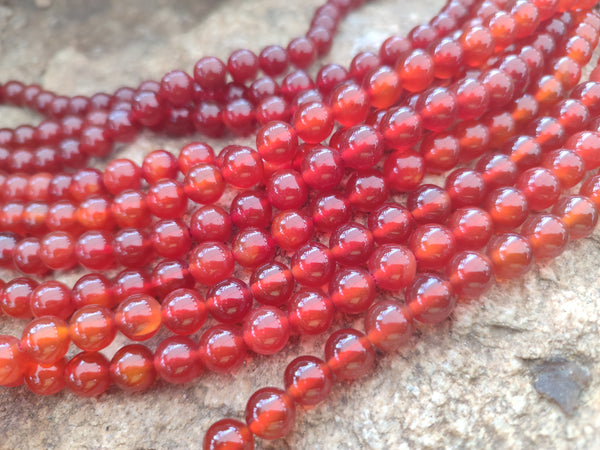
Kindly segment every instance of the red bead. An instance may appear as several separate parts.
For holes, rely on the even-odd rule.
[[[456,254],[447,267],[447,275],[455,293],[458,297],[467,299],[476,298],[488,291],[491,287],[494,281],[494,275],[492,263],[488,257],[483,253],[472,251],[465,251]]]
[[[47,364],[53,364],[66,355],[70,342],[68,327],[65,321],[56,317],[46,316],[31,321],[24,329],[21,340],[21,344],[24,351],[36,362]]]
[[[370,104],[376,108],[388,108],[395,104],[400,98],[403,92],[400,77],[393,69],[387,66],[382,66],[367,72],[363,82],[363,86],[367,94]]]
[[[101,195],[105,193],[102,173],[95,169],[88,168],[80,170],[73,175],[71,183],[69,187],[69,193],[76,201],[80,202],[93,195]]]
[[[417,48],[405,57],[398,60],[396,64],[396,70],[399,74],[404,88],[411,92],[417,92],[422,91],[428,87],[434,80],[434,62],[431,56],[426,52]]]
[[[234,259],[231,250],[223,244],[216,242],[207,242],[199,245],[192,250],[189,259],[190,270],[194,278],[200,283],[206,285],[211,286],[223,280],[228,277],[233,273],[234,265]]]
[[[221,106],[211,101],[203,101],[194,112],[192,118],[196,130],[208,136],[215,137],[221,137],[224,131],[224,126]]]
[[[333,260],[331,252],[323,245],[316,242],[310,242],[298,250],[292,257],[292,272],[297,282],[303,285],[310,286],[320,286],[329,281],[333,273],[335,264]]]
[[[162,78],[160,86],[159,94],[162,99],[174,106],[185,106],[191,101],[193,92],[193,80],[188,74],[180,70],[175,70],[168,73]]]
[[[302,159],[301,168],[302,177],[305,182],[310,188],[322,191],[332,190],[339,185],[344,175],[344,170],[343,155],[331,148],[323,146],[316,146],[307,150]]]
[[[152,247],[157,254],[166,258],[183,258],[188,252],[191,245],[191,238],[187,225],[180,220],[169,219],[160,221],[154,224],[151,235]]]
[[[259,302],[263,304],[277,306],[287,301],[293,290],[293,277],[291,272],[287,267],[280,263],[276,262],[271,262],[258,267],[251,276],[250,285],[254,298]]]
[[[75,284],[72,290],[72,300],[76,310],[88,305],[99,305],[108,308],[113,308],[115,306],[115,299],[112,292],[112,284],[104,275],[95,273],[83,275]]]
[[[75,254],[79,263],[85,267],[94,270],[104,270],[113,266],[114,262],[114,254],[109,234],[101,231],[88,231],[80,236],[75,246]]]
[[[274,76],[282,74],[288,66],[288,55],[286,50],[277,45],[271,45],[264,48],[259,55],[259,63],[261,68],[266,75]]]
[[[162,323],[175,334],[184,335],[190,335],[200,330],[206,319],[207,315],[206,305],[198,292],[190,289],[178,289],[168,294],[162,301],[161,310]]]
[[[428,135],[421,141],[420,155],[410,152],[400,153],[393,157],[389,157],[388,161],[396,157],[400,164],[394,164],[394,166],[403,170],[399,171],[403,179],[407,179],[411,183],[407,186],[401,185],[401,189],[407,189],[415,184],[417,179],[421,180],[421,172],[424,172],[424,165],[429,173],[441,173],[452,168],[458,163],[459,157],[459,152],[462,152],[461,143],[452,133],[446,133],[442,132]],[[391,172],[387,180],[391,189],[395,189],[395,177]],[[386,165],[384,165],[384,174],[387,174]],[[457,125],[457,130],[462,122]],[[408,155],[404,158],[402,155]]]
[[[379,55],[383,63],[388,64],[395,64],[398,59],[403,56],[407,54],[412,49],[412,45],[410,41],[404,37],[396,36],[391,36],[384,41],[381,46]]]
[[[463,120],[467,120],[476,119],[483,115],[483,113],[487,111],[490,101],[488,91],[482,83],[473,79],[468,78],[463,81],[458,83],[455,89],[458,106],[458,117]]]
[[[517,177],[518,169],[516,164],[509,156],[502,154],[490,154],[481,158],[476,165],[476,170],[481,173],[488,190],[492,190],[499,187],[513,185]]]
[[[61,282],[50,280],[41,283],[34,289],[30,297],[30,307],[34,317],[49,316],[54,316],[59,318],[65,320],[72,314],[74,307],[72,303],[71,289]]]
[[[352,81],[347,81],[340,84],[331,91],[330,98],[330,102],[333,116],[337,122],[346,127],[357,125],[365,120],[369,112],[370,108],[369,99],[365,90],[357,84]]]
[[[334,318],[335,309],[332,300],[321,291],[317,289],[303,288],[294,294],[289,301],[289,320],[294,329],[301,334],[310,335],[317,335],[323,333],[329,329]]]
[[[175,179],[178,171],[177,160],[170,152],[163,150],[155,150],[148,154],[144,159],[142,167],[142,173],[144,178],[148,183],[153,184],[157,183],[158,181],[166,178],[171,179]]]
[[[510,229],[515,228],[521,225],[527,216],[528,208],[527,199],[521,191],[512,187],[497,188],[489,194],[484,204],[484,209],[486,209],[491,216],[496,227],[500,229]]]
[[[417,276],[406,290],[405,299],[407,305],[411,313],[418,322],[433,324],[438,323],[448,318],[454,309],[456,302],[453,292],[452,285],[446,280],[438,275],[425,273]]]
[[[379,287],[383,289],[394,290],[399,290],[406,286],[413,278],[416,272],[416,262],[415,257],[410,250],[401,245],[393,244],[385,244],[375,249],[368,261],[369,272],[371,273]]]
[[[206,301],[207,308],[212,317],[222,323],[231,324],[241,322],[246,316],[252,305],[252,293],[246,284],[240,280],[235,278],[229,278],[215,285],[208,291]]]
[[[161,299],[174,290],[181,288],[192,288],[194,285],[194,279],[190,272],[187,262],[179,260],[167,260],[160,261],[155,267],[152,272],[151,277],[152,292],[157,298]]]
[[[111,216],[111,206],[109,201],[107,198],[99,196],[92,196],[81,202],[77,210],[76,215],[78,221],[81,226],[86,229],[105,230],[110,230],[115,226]]]
[[[47,268],[43,263],[40,257],[40,243],[38,239],[32,237],[30,238],[26,238],[20,241],[15,247],[13,253],[13,263],[18,270],[26,274],[42,274],[47,272]]]
[[[37,363],[29,365],[26,370],[24,376],[24,381],[31,392],[40,395],[52,395],[58,393],[65,387],[66,383],[64,379],[64,373],[67,363],[66,359],[63,358],[52,364],[45,364]]]
[[[311,205],[312,217],[315,228],[320,231],[329,232],[351,219],[350,202],[340,194],[334,193],[331,194],[323,194],[315,198]]]
[[[600,157],[597,150],[600,146],[600,133],[587,131],[585,132],[576,133],[570,137],[565,146],[569,149],[573,149],[584,161],[586,171],[592,170],[600,167]]]
[[[385,180],[381,172],[375,169],[359,172],[361,173],[354,172],[347,181],[346,188],[346,192],[348,199],[355,210],[363,212],[371,211],[382,205],[388,197],[388,188]]]
[[[255,227],[262,228],[266,228],[271,222],[272,209],[269,201],[263,193],[255,191],[242,191],[232,201],[230,208],[231,221],[239,228]]]
[[[272,440],[280,438],[286,435],[293,427],[296,415],[294,402],[288,393],[280,389],[272,387],[267,387],[257,391],[252,395],[248,401],[245,414],[246,422],[251,432],[262,439]]]
[[[139,166],[127,159],[115,159],[108,164],[103,175],[103,182],[109,192],[114,195],[128,189],[140,189],[141,170]]]
[[[454,236],[450,230],[444,226],[435,224],[425,224],[417,227],[412,233],[408,243],[409,247],[417,261],[420,270],[440,269],[446,265],[454,254],[456,248],[456,244]]]
[[[128,190],[123,192],[115,197],[112,203],[111,208],[112,215],[118,226],[125,228],[129,227],[140,228],[147,226],[149,224],[151,217],[145,196],[139,191]]]
[[[515,233],[506,233],[493,237],[490,241],[487,252],[494,266],[494,270],[497,277],[503,279],[509,279],[521,276],[529,270],[533,263],[533,250],[529,241],[525,238]]]
[[[246,346],[240,330],[236,327],[228,325],[218,325],[210,328],[205,331],[200,338],[199,347],[199,356],[202,362],[209,370],[220,373],[225,373],[233,371],[243,363],[247,354]]]
[[[324,361],[312,356],[300,356],[289,363],[286,368],[284,374],[284,384],[287,391],[296,403],[303,405],[315,405],[326,399],[330,392],[333,384],[333,375],[330,369]]]
[[[491,216],[485,211],[475,207],[464,207],[456,210],[449,218],[447,226],[453,235],[456,243],[456,247],[463,250],[473,250],[481,248],[486,245],[492,235],[493,229],[493,222]]]
[[[237,263],[244,267],[253,268],[263,264],[269,261],[273,258],[275,251],[275,244],[272,237],[264,231],[257,228],[245,228],[237,233],[234,237],[232,243],[232,250],[233,256]]]
[[[484,178],[479,172],[467,169],[457,169],[448,175],[446,179],[445,186],[447,192],[451,199],[453,208],[457,208],[465,206],[471,206],[480,204],[484,199],[487,189]]]
[[[589,199],[585,197],[574,195],[562,197],[552,210],[552,214],[558,216],[568,227],[571,239],[580,239],[589,236],[594,230],[598,221],[598,211],[593,202]]]
[[[149,276],[144,270],[125,270],[116,275],[113,281],[113,294],[116,301],[120,302],[131,295],[138,293],[147,293],[151,292],[151,284]]]
[[[306,184],[299,173],[291,170],[280,170],[271,176],[267,184],[267,195],[272,205],[281,210],[292,209],[297,209],[303,206],[307,199],[308,194]]]
[[[158,376],[169,383],[178,384],[189,382],[198,377],[202,371],[202,366],[197,351],[195,342],[186,337],[180,336],[172,336],[162,341],[155,351],[153,363]]]
[[[461,36],[459,40],[464,52],[464,61],[468,66],[477,67],[483,65],[492,54],[494,49],[495,41],[490,31],[486,28],[475,26],[465,31]]]
[[[75,312],[71,318],[69,324],[69,334],[72,341],[76,346],[86,351],[98,351],[108,346],[115,338],[117,331],[114,315],[110,310],[98,305],[87,305]]]
[[[389,243],[402,243],[407,239],[414,226],[414,221],[409,211],[400,204],[392,203],[386,203],[376,210],[370,213],[368,221],[368,226],[373,235],[373,237],[378,244]]]
[[[243,83],[254,78],[258,69],[258,57],[252,52],[245,49],[240,49],[233,52],[229,58],[227,66],[228,70],[234,81],[241,83]]]
[[[414,328],[412,321],[412,315],[407,311],[405,307],[396,301],[390,300],[383,300],[372,305],[367,312],[365,316],[365,329],[367,337],[371,343],[379,349],[388,352],[396,351],[405,345],[411,338]]]
[[[437,186],[429,184],[424,184],[415,190],[409,193],[406,203],[407,207],[417,222],[436,222],[441,223],[445,221],[450,214],[451,210],[451,200],[449,194],[443,189]]]
[[[359,125],[347,129],[341,136],[338,148],[345,165],[350,168],[362,170],[371,168],[379,162],[384,152],[384,145],[383,136],[372,127],[365,125]]]
[[[116,352],[110,362],[110,376],[114,384],[121,389],[130,392],[140,392],[148,389],[154,382],[156,378],[156,369],[154,368],[152,352],[145,346],[138,344],[132,344],[123,347]]]
[[[228,102],[223,110],[221,115],[222,121],[226,128],[234,134],[243,136],[248,134],[255,128],[255,114],[253,106],[249,101],[243,98],[237,98]]]
[[[200,208],[195,211],[190,220],[190,224],[189,231],[196,242],[213,241],[225,242],[230,238],[232,229],[232,221],[229,215],[220,206],[208,205]]]
[[[303,69],[309,66],[314,60],[316,56],[316,51],[314,43],[311,39],[304,37],[299,37],[294,39],[288,44],[287,51],[290,62],[299,68]]]
[[[203,450],[239,449],[240,450],[254,450],[254,440],[251,433],[244,423],[231,419],[223,419],[212,424],[205,434],[203,442]]]
[[[32,317],[32,313],[30,307],[30,300],[33,290],[37,287],[38,283],[30,278],[21,277],[12,279],[1,288],[0,293],[0,305],[4,313],[12,317],[22,319],[27,319]]]
[[[394,149],[405,150],[411,147],[420,140],[422,133],[422,121],[420,115],[416,114],[410,107],[396,107],[390,109],[384,116],[381,123],[380,130],[384,137],[387,144]]]
[[[222,151],[223,156],[222,167],[222,175],[226,182],[233,186],[241,189],[254,187],[262,181],[263,177],[263,165],[262,160],[257,152],[247,147],[235,145],[225,147]],[[200,191],[210,191],[210,188],[202,186]],[[210,178],[207,176],[203,176],[203,181]]]
[[[564,250],[569,239],[569,233],[566,224],[556,216],[548,214],[539,214],[528,218],[523,225],[521,232],[530,242],[536,259],[553,258],[561,254]]]
[[[0,386],[16,386],[21,384],[23,373],[26,368],[26,358],[20,347],[20,342],[17,338],[7,335],[0,335]]]
[[[292,124],[299,138],[308,143],[319,143],[327,138],[332,132],[334,123],[332,111],[324,104],[317,102],[311,102],[300,106],[293,116]]]
[[[331,299],[337,310],[344,313],[355,314],[365,312],[374,300],[375,296],[375,283],[371,275],[366,270],[359,268],[342,268],[335,273],[330,283],[329,290]]]
[[[341,380],[351,380],[359,378],[367,374],[373,366],[374,360],[374,350],[370,342],[364,334],[354,329],[346,328],[337,331],[331,334],[325,345],[325,355],[328,365],[337,378]]]
[[[579,192],[583,196],[588,197],[596,207],[597,210],[600,209],[600,175],[596,175],[587,179],[581,186]]]
[[[424,128],[433,131],[443,131],[452,125],[456,119],[458,111],[458,105],[456,95],[447,89],[438,87],[427,91],[420,95],[415,106],[416,110],[421,117]]]
[[[295,131],[291,126],[284,122],[278,121],[274,121],[267,124],[260,128],[257,134],[256,141],[257,150],[262,158],[266,161],[277,163],[283,163],[290,160],[296,152],[298,144],[298,138]]]
[[[347,223],[337,228],[330,237],[329,246],[331,250],[331,254],[338,263],[345,265],[361,265],[366,261],[372,252],[374,245],[372,233],[365,227],[357,223]]]
[[[224,87],[226,78],[227,68],[225,64],[220,60],[218,58],[209,56],[201,59],[194,65],[194,79],[202,88],[209,89],[216,89]]]
[[[450,79],[459,71],[463,62],[463,50],[459,43],[449,38],[444,38],[438,42],[433,49],[432,56],[434,63],[434,73],[436,78],[445,79]]]
[[[532,168],[524,172],[517,181],[516,187],[522,191],[527,201],[529,208],[534,211],[541,211],[553,205],[558,199],[561,189],[559,180],[550,170],[542,168]]]
[[[551,171],[558,179],[563,188],[569,188],[574,186],[582,180],[585,174],[585,164],[582,158],[573,150],[562,149],[558,149],[546,155],[543,162],[543,166]]]
[[[270,355],[279,352],[287,344],[290,334],[290,329],[288,320],[286,315],[278,308],[270,306],[261,306],[250,313],[244,321],[243,328],[243,334],[244,340],[249,349],[259,354]]]
[[[183,147],[180,152],[178,158],[178,163],[179,169],[185,176],[193,166],[203,163],[210,164],[215,164],[216,162],[214,151],[209,145],[203,142],[191,142]]]
[[[102,354],[94,352],[81,352],[71,359],[64,370],[66,385],[72,392],[79,396],[86,397],[94,397],[98,396],[106,391],[110,384],[110,374],[109,363]]]
[[[161,324],[161,307],[157,300],[145,294],[134,294],[120,303],[115,311],[115,318],[118,329],[128,338],[135,341],[141,341],[149,339],[159,331]]]
[[[274,217],[271,226],[271,233],[276,245],[281,248],[288,251],[294,251],[312,238],[313,232],[313,224],[311,219],[302,213],[294,211],[283,211]]]

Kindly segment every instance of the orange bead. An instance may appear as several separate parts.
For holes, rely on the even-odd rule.
[[[0,386],[15,386],[22,383],[22,377],[26,361],[26,357],[20,349],[20,341],[15,337],[7,335],[0,335]]]
[[[145,294],[134,294],[122,302],[115,311],[115,318],[118,329],[126,336],[132,340],[137,341],[141,341],[149,339],[159,331],[161,324],[161,307],[157,300],[150,296]]]
[[[70,360],[65,369],[64,374],[67,387],[74,393],[79,396],[86,397],[95,397],[106,391],[110,384],[110,380],[109,363],[102,354],[94,352],[81,352]]]
[[[69,327],[69,333],[72,340],[75,345],[85,351],[97,351],[106,347],[114,340],[117,330],[113,313],[110,310],[99,305],[87,305],[75,312],[70,320]]]
[[[523,275],[530,269],[533,263],[533,249],[529,241],[521,235],[514,233],[507,233],[493,237],[490,241],[487,252],[494,266],[495,272],[497,277],[503,279],[512,279]]]
[[[153,353],[146,347],[139,344],[132,344],[121,348],[114,355],[110,363],[110,375],[113,382],[120,388],[125,391],[136,392],[144,391],[152,385],[156,378],[156,372],[153,361]]]
[[[24,329],[21,342],[24,350],[31,358],[37,362],[47,364],[53,364],[65,355],[69,347],[70,339],[67,325],[65,321],[56,317],[47,316],[32,320]]]
[[[387,108],[395,104],[400,97],[403,91],[400,78],[397,73],[387,66],[383,66],[369,73],[363,82],[369,99],[372,106],[376,108]]]
[[[27,386],[33,393],[40,395],[50,395],[58,393],[65,387],[66,383],[64,377],[64,373],[67,363],[64,357],[52,364],[40,364],[42,363],[31,364],[26,368],[24,379]]]

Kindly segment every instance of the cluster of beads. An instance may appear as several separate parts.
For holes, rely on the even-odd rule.
[[[145,81],[137,89],[121,88],[114,94],[67,98],[13,81],[1,85],[1,97],[7,104],[29,107],[50,118],[39,125],[0,131],[0,265],[24,274],[0,285],[0,309],[6,316],[29,320],[20,339],[0,334],[0,386],[25,385],[37,394],[54,394],[66,387],[80,396],[99,396],[112,384],[127,391],[146,391],[158,377],[169,383],[188,383],[206,370],[226,373],[242,365],[249,352],[268,356],[284,349],[292,335],[318,335],[329,331],[337,314],[364,315],[364,332],[346,327],[329,334],[322,359],[304,355],[290,362],[284,373],[284,389],[269,387],[258,390],[248,401],[244,423],[229,418],[216,423],[207,431],[203,448],[254,448],[254,437],[279,439],[292,429],[297,405],[314,405],[326,399],[335,381],[356,379],[370,372],[377,352],[392,352],[408,343],[416,323],[436,324],[449,318],[458,300],[481,297],[496,281],[522,276],[537,261],[558,256],[570,240],[589,236],[597,224],[600,205],[600,175],[590,174],[600,166],[600,71],[594,70],[589,82],[579,84],[583,67],[590,62],[600,34],[600,15],[591,10],[596,1],[548,0],[450,0],[434,19],[413,29],[406,38],[393,36],[384,41],[378,53],[360,52],[347,69],[333,63],[321,67],[314,81],[304,70],[329,49],[340,18],[364,1],[330,0],[315,12],[308,34],[291,41],[287,48],[268,46],[258,56],[247,50],[236,50],[225,63],[211,56],[200,59],[191,76],[182,71],[169,72],[160,82]],[[85,166],[88,157],[108,157],[115,143],[132,141],[141,129],[178,135],[200,132],[210,136],[252,133],[256,128],[256,148],[230,144],[217,152],[204,142],[191,142],[176,155],[161,149],[150,152],[139,166],[128,159],[113,159],[103,171]],[[38,282],[36,278],[78,266],[88,270],[71,288],[56,280]],[[119,332],[133,343],[120,348],[109,361],[102,353]],[[143,343],[163,328],[172,333],[152,351]],[[447,174],[444,187],[424,182],[426,175]],[[66,360],[72,343],[82,352]],[[120,268],[118,275],[108,279],[105,270]],[[227,209],[222,200],[226,193],[234,194]]]

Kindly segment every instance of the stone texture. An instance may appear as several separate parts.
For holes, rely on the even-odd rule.
[[[496,286],[482,301],[459,305],[452,319],[438,327],[420,327],[411,345],[397,355],[379,359],[373,376],[335,388],[329,401],[309,411],[299,412],[295,431],[284,440],[258,443],[258,448],[335,449],[531,448],[594,449],[600,441],[600,352],[598,344],[598,324],[600,320],[600,233],[570,246],[568,252],[550,264],[538,266],[522,280]],[[127,0],[0,0],[0,80],[17,78],[66,94],[112,91],[121,85],[135,85],[145,78],[157,78],[171,68],[191,68],[195,60],[207,53],[225,57],[240,45],[255,50],[268,43],[285,43],[304,30],[318,0],[283,2],[276,0]],[[204,431],[215,420],[227,416],[242,418],[246,400],[257,387],[280,384],[285,363],[302,353],[322,354],[323,338],[294,340],[283,355],[249,359],[243,368],[231,376],[208,375],[182,388],[159,384],[151,392],[131,396],[112,389],[98,399],[81,399],[65,392],[47,399],[34,396],[23,388],[0,390],[0,449],[75,448],[199,448]],[[412,26],[428,19],[441,7],[442,0],[378,0],[351,15],[342,25],[331,54],[325,60],[348,64],[352,54],[362,50],[375,50],[384,37],[393,33],[406,33]],[[537,391],[556,397],[565,393],[554,382],[549,390],[539,388],[544,375],[540,362],[558,359],[585,367],[585,382],[577,384],[579,395],[570,395],[568,414]],[[118,152],[139,162],[148,151],[160,147],[175,151],[185,142],[144,134],[136,141]],[[39,120],[25,112],[0,107],[3,127]],[[20,334],[23,324],[0,317],[0,333]],[[71,273],[60,278],[72,284],[79,274]],[[106,350],[108,356],[119,346],[119,341]],[[0,273],[2,280],[11,277],[12,273]],[[210,142],[220,149],[224,142]]]

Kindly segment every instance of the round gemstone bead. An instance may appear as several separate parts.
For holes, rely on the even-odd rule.
[[[232,229],[232,222],[231,218],[224,209],[219,206],[213,205],[207,205],[195,210],[190,220],[189,232],[196,242],[215,241],[225,242],[230,238]]]
[[[63,357],[64,357],[69,347],[70,341],[68,326],[64,320],[50,316],[46,316],[32,320],[25,328],[22,335],[21,342],[22,347],[29,357],[38,363],[53,364]]]
[[[72,303],[72,299],[71,290],[64,284],[55,280],[50,280],[41,283],[34,289],[30,297],[30,307],[32,312],[35,317],[48,316],[54,316],[66,320],[72,314],[74,307]]]
[[[321,291],[317,289],[304,288],[294,293],[289,302],[289,306],[290,310],[289,317],[290,324],[301,334],[312,335],[317,335],[322,333],[329,329],[334,317],[335,308],[330,298]]]
[[[355,314],[365,312],[374,300],[375,296],[375,282],[371,274],[361,268],[342,268],[335,273],[330,283],[329,290],[331,299],[337,310],[344,313]]]
[[[279,248],[289,251],[294,251],[312,238],[314,228],[312,219],[300,212],[294,211],[283,211],[274,217],[271,226],[271,236]]]
[[[249,314],[244,321],[243,328],[243,334],[244,340],[249,349],[259,354],[270,355],[279,352],[287,344],[290,334],[290,329],[287,316],[278,308],[270,306],[262,306]]]
[[[278,262],[269,262],[255,269],[251,276],[250,283],[251,290],[254,297],[257,301],[263,304],[277,306],[287,301],[293,291],[294,283],[293,277],[290,269]]]
[[[234,260],[243,267],[250,268],[255,268],[271,260],[275,253],[275,244],[273,239],[270,234],[257,228],[245,228],[237,233],[234,237],[232,243],[232,252]]]
[[[418,226],[412,233],[408,243],[409,247],[417,261],[420,270],[439,269],[446,265],[455,252],[456,246],[456,242],[453,233],[445,226],[434,224],[427,224]]]
[[[329,249],[320,243],[314,242],[309,242],[295,252],[292,258],[291,263],[292,273],[296,281],[303,285],[313,287],[318,287],[328,282],[333,274],[335,263],[332,255]]]
[[[391,243],[403,243],[408,237],[414,226],[414,221],[409,211],[401,205],[396,203],[386,203],[374,211],[369,214],[368,225],[374,239],[378,244]]]
[[[96,397],[105,392],[111,383],[109,363],[102,354],[95,352],[81,352],[71,359],[64,370],[66,385],[72,392],[79,396],[86,397]]]
[[[438,323],[448,318],[454,309],[456,302],[450,282],[438,275],[430,273],[425,273],[417,276],[406,290],[405,296],[405,300],[408,307],[415,319],[420,322],[433,324]]]
[[[569,230],[569,234],[572,239],[580,239],[589,236],[594,230],[598,221],[598,211],[594,204],[590,199],[581,196],[574,195],[567,196],[559,200],[552,210],[552,213],[560,218],[567,226]]]
[[[530,242],[536,259],[553,258],[561,254],[564,250],[569,239],[569,233],[566,224],[556,216],[548,214],[539,214],[528,218],[522,226],[521,232]]]
[[[303,206],[307,199],[308,195],[307,187],[305,182],[300,174],[292,170],[281,170],[274,173],[269,180],[267,184],[267,195],[272,205],[281,210],[293,209],[297,209]]]
[[[229,278],[215,285],[208,291],[206,305],[211,316],[220,322],[227,323],[236,323],[242,321],[249,311],[252,305],[252,294],[248,286],[241,280],[234,278]]]
[[[153,356],[151,351],[145,346],[138,344],[132,344],[123,347],[115,353],[110,363],[110,376],[114,384],[123,390],[131,392],[139,392],[147,390],[154,382],[156,378],[156,371],[153,362]]]
[[[87,305],[76,311],[71,318],[69,322],[69,334],[72,341],[76,346],[85,351],[98,351],[108,346],[115,338],[117,331],[114,315],[109,309],[99,305]]]
[[[493,222],[491,216],[485,211],[479,208],[473,207],[458,208],[450,217],[447,224],[448,228],[453,235],[456,243],[456,247],[462,250],[475,250],[481,248],[486,245],[492,235],[493,229]]]
[[[533,263],[533,250],[529,241],[525,238],[515,233],[506,233],[493,237],[490,241],[487,252],[493,264],[495,273],[498,278],[507,279],[515,278],[524,274],[530,269]]]
[[[118,330],[130,339],[136,341],[141,341],[149,339],[159,331],[161,324],[161,306],[155,298],[145,294],[134,294],[119,304],[115,312],[115,318]]]
[[[255,392],[248,401],[246,408],[246,422],[251,432],[255,435],[263,439],[272,440],[280,438],[287,434],[292,428],[294,424],[296,411],[294,401],[287,392],[277,388],[271,387],[266,387]]]
[[[206,320],[207,314],[207,308],[201,296],[196,290],[181,288],[167,294],[163,300],[161,306],[161,312],[162,324],[175,334],[182,335],[190,335],[198,332]]]
[[[254,440],[251,432],[245,424],[236,420],[230,419],[222,419],[211,425],[204,436],[203,445],[203,450],[220,450],[225,449],[250,450],[254,450]]]
[[[64,373],[67,362],[64,357],[52,364],[45,364],[37,363],[29,365],[26,370],[24,376],[25,383],[31,392],[40,395],[52,395],[58,393],[65,387],[66,383],[64,379]]]
[[[406,203],[407,207],[416,221],[422,223],[431,222],[442,223],[447,219],[451,212],[451,199],[448,193],[443,189],[437,186],[429,184],[423,184],[420,187],[409,193]]]
[[[379,349],[388,352],[395,351],[399,349],[409,341],[412,335],[414,328],[412,321],[412,314],[402,305],[396,301],[390,300],[383,300],[371,305],[365,316],[365,328],[366,334],[371,343]]]
[[[243,363],[246,357],[247,349],[241,331],[236,327],[228,325],[217,325],[206,330],[202,335],[199,342],[199,355],[203,365],[212,371],[220,373],[225,373],[233,371]]]
[[[303,405],[315,405],[326,399],[330,392],[333,384],[333,375],[326,363],[318,358],[311,356],[300,356],[289,363],[284,372],[284,385],[289,395],[293,398],[296,403]]]
[[[316,229],[323,232],[330,232],[334,230],[339,226],[349,221],[351,217],[351,208],[350,203],[347,198],[338,193],[328,193],[317,196],[311,204],[312,220]]]
[[[230,249],[223,244],[216,242],[207,242],[199,245],[193,249],[190,255],[189,262],[191,274],[199,283],[210,286],[219,282],[230,276],[233,272],[234,266],[234,258]]]
[[[384,244],[375,249],[368,261],[368,265],[369,271],[374,278],[378,286],[383,289],[394,290],[399,290],[410,284],[416,273],[417,263],[414,255],[409,249],[401,245],[395,244]]]
[[[331,334],[325,345],[325,355],[328,365],[337,378],[341,380],[351,380],[359,378],[367,374],[371,369],[374,363],[375,353],[371,343],[364,334],[359,331],[354,329],[346,328],[337,331]]]
[[[182,336],[172,336],[162,341],[158,346],[155,352],[153,363],[158,376],[162,379],[173,384],[179,384],[189,382],[198,377],[202,371],[202,366],[196,349],[197,345],[189,338]]]
[[[0,335],[0,386],[15,386],[22,383],[22,378],[25,367],[26,358],[20,347],[20,341],[15,337],[7,335]]]
[[[192,167],[188,172],[185,177],[183,189],[188,198],[197,203],[204,204],[209,204],[218,200],[224,192],[225,186],[225,181],[221,172],[214,164],[201,163]]]

